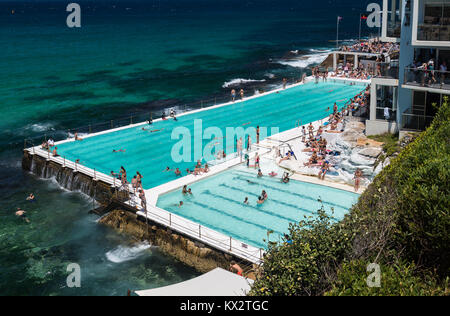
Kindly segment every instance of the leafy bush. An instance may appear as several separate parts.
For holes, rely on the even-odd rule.
[[[450,268],[450,204],[449,199],[450,167],[450,107],[446,98],[430,128],[409,145],[375,178],[373,182],[361,196],[358,202],[340,223],[335,223],[320,209],[318,219],[308,219],[290,227],[290,238],[293,243],[270,244],[264,263],[263,271],[254,284],[251,295],[320,295],[326,293],[330,295],[437,295],[448,294],[448,280]],[[368,262],[375,262],[381,265],[385,276],[384,286],[377,290],[367,288],[361,275],[366,275],[365,269]]]
[[[338,280],[333,284],[333,288],[324,295],[331,296],[390,296],[394,295],[399,296],[427,296],[450,295],[449,281],[447,278],[442,286],[438,284],[431,274],[426,274],[422,276],[415,275],[417,270],[415,264],[408,264],[401,262],[388,265],[381,265],[380,283],[380,287],[368,287],[366,278],[370,277],[370,273],[366,271],[367,266],[369,262],[360,260],[361,261],[352,261],[348,263],[344,263],[338,273]]]

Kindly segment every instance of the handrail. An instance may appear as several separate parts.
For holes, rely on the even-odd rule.
[[[151,206],[145,211],[138,211],[137,214],[145,217],[149,217],[154,220],[173,229],[174,229],[181,233],[186,234],[209,245],[229,253],[236,255],[247,260],[250,260],[254,263],[260,263],[263,257],[264,250],[241,242],[232,238],[231,236],[227,236],[220,233],[207,227],[200,225],[175,214],[169,212],[160,208]],[[166,215],[166,217],[159,215],[158,213]]]
[[[89,124],[84,126],[74,127],[56,131],[42,133],[33,137],[34,140],[40,140],[44,139],[47,140],[50,136],[56,141],[63,140],[73,137],[73,133],[78,132],[78,134],[90,134],[121,127],[147,122],[156,119],[154,115],[165,113],[171,109],[176,109],[179,114],[185,113],[192,110],[206,108],[230,102],[232,102],[231,96],[224,96],[216,96],[213,98],[203,99],[196,101],[170,105],[168,108],[163,109],[156,111],[135,112],[123,117],[93,124]],[[295,84],[299,81],[294,78],[289,78],[287,81],[288,84]],[[240,101],[240,97],[236,97],[236,101]],[[270,90],[264,92],[270,92]]]

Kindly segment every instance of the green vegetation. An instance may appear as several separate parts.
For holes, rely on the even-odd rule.
[[[441,107],[431,127],[403,150],[375,179],[343,221],[335,223],[320,209],[318,219],[308,218],[298,224],[290,226],[289,242],[269,245],[262,272],[254,284],[251,294],[256,295],[449,295],[450,247],[450,207],[449,203],[450,153],[450,107],[446,99],[445,104]],[[370,273],[365,268],[371,263],[378,263],[381,269],[381,288],[369,288],[365,282]]]

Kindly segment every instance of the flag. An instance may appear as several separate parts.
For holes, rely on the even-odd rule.
[[[338,21],[341,21],[343,18],[344,17],[338,16]]]
[[[368,19],[368,15],[364,14],[361,15],[361,20],[367,20]]]

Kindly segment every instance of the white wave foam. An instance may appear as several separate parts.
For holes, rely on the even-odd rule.
[[[244,84],[256,82],[263,82],[267,81],[264,79],[260,80],[248,79],[237,78],[239,79],[234,79],[230,81],[224,83],[223,88],[227,88]]]
[[[36,123],[38,124],[30,124],[24,127],[25,130],[30,130],[33,132],[40,132],[49,131],[53,131],[54,129],[53,125],[50,123],[40,123],[42,124]]]
[[[283,65],[286,65],[297,68],[305,68],[311,65],[314,65],[322,63],[328,56],[330,52],[326,51],[328,52],[319,53],[304,55],[300,57],[295,59],[285,60],[280,60],[276,62]]]
[[[143,243],[137,245],[133,247],[120,246],[115,249],[110,251],[106,253],[106,256],[109,261],[115,263],[120,263],[133,260],[143,255],[145,250],[150,249],[151,245],[147,243]]]

